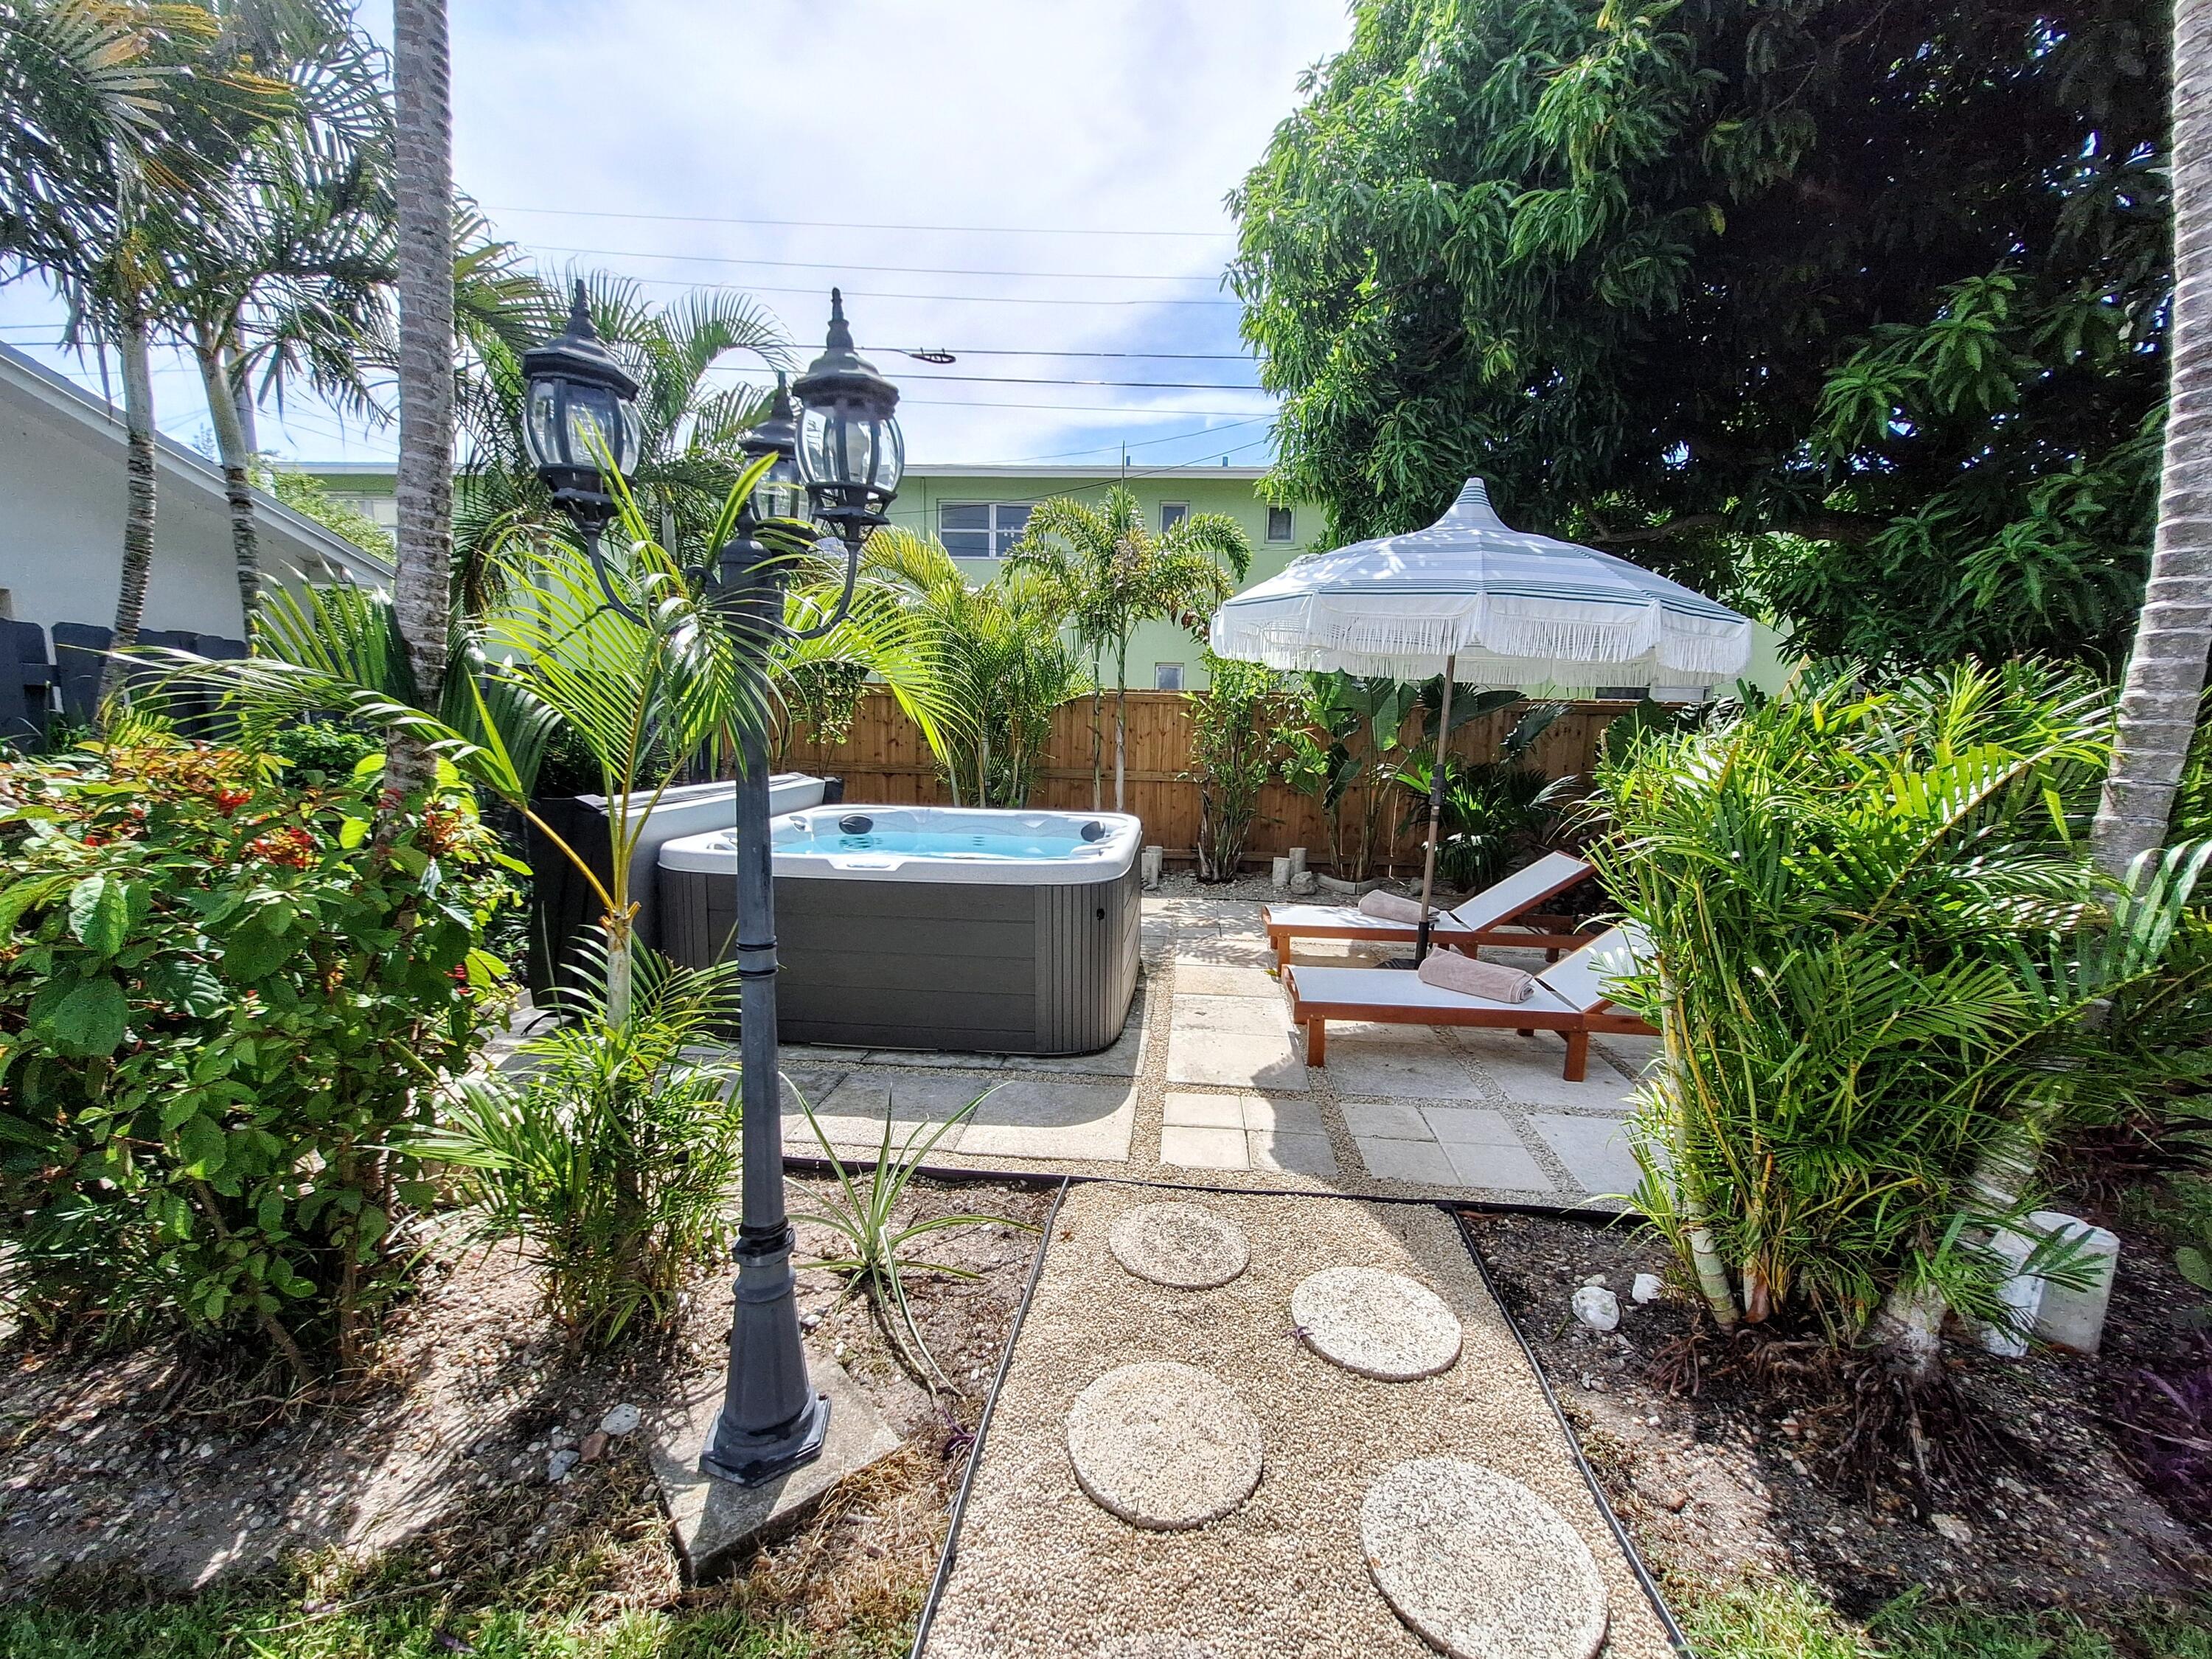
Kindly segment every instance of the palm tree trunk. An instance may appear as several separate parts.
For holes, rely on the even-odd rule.
[[[235,574],[240,591],[245,636],[250,639],[259,597],[258,537],[248,468],[252,453],[239,416],[239,403],[220,341],[202,331],[195,343],[195,353],[202,376],[223,477],[230,517]]]
[[[130,318],[119,331],[118,349],[121,361],[125,425],[127,494],[121,574],[110,650],[125,652],[137,642],[154,552],[156,515],[156,450],[154,401],[150,378],[149,329],[144,315]],[[103,662],[94,708],[104,704],[117,679],[118,663],[112,655]]]
[[[1128,637],[1125,632],[1117,641],[1117,692],[1115,741],[1115,812],[1125,812],[1127,661]]]
[[[1103,648],[1094,644],[1091,719],[1093,797],[1092,811],[1100,811],[1103,805]]]
[[[258,413],[248,380],[247,371],[234,341],[224,343],[222,354],[225,378],[232,391],[232,401],[246,451],[250,455],[258,452]]]
[[[394,0],[395,180],[399,234],[398,254],[399,434],[396,490],[398,519],[393,609],[413,672],[419,707],[435,708],[445,670],[451,607],[453,318],[451,130],[447,21],[443,0]],[[386,750],[386,799],[394,801],[425,788],[434,776],[434,757],[420,740],[395,735]]]
[[[2149,576],[2120,702],[2113,758],[2092,834],[2092,854],[2106,871],[2122,875],[2136,857],[2162,844],[2197,719],[2212,635],[2212,0],[2179,0],[2173,12],[2172,169],[2176,264],[2170,344],[2170,404],[2165,433],[2159,517]]]

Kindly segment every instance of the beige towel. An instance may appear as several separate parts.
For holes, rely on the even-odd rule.
[[[1532,998],[1535,982],[1531,975],[1511,967],[1483,962],[1475,957],[1449,951],[1434,951],[1423,960],[1417,972],[1420,980],[1430,985],[1496,1001],[1517,1004]]]
[[[1358,908],[1361,914],[1387,921],[1418,925],[1422,917],[1422,908],[1417,901],[1377,889],[1363,895]]]

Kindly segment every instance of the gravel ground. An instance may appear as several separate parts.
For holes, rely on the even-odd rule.
[[[1664,1659],[1669,1652],[1656,1620],[1574,1468],[1565,1440],[1448,1215],[1431,1207],[1310,1197],[1193,1194],[1248,1234],[1252,1263],[1241,1277],[1212,1291],[1181,1292],[1135,1279],[1110,1256],[1108,1232],[1127,1208],[1159,1199],[1158,1189],[1096,1182],[1068,1194],[1001,1398],[960,1537],[955,1570],[928,1640],[930,1659],[1097,1655],[1151,1634],[1161,1650],[1217,1656],[1427,1654],[1377,1594],[1361,1555],[1358,1514],[1370,1484],[1384,1469],[1411,1456],[1469,1456],[1525,1483],[1553,1504],[1591,1547],[1605,1578],[1613,1615],[1607,1653],[1620,1659]],[[1199,1365],[1231,1387],[1261,1424],[1265,1462],[1258,1488],[1233,1514],[1194,1531],[1143,1532],[1107,1514],[1079,1490],[1069,1465],[1065,1421],[1077,1394],[1107,1370],[1147,1359]],[[1383,1384],[1343,1371],[1298,1342],[1288,1312],[1291,1292],[1309,1273],[1340,1263],[1379,1266],[1417,1278],[1444,1297],[1465,1325],[1462,1359],[1438,1377]]]

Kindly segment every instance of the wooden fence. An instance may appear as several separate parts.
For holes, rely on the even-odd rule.
[[[783,753],[784,768],[843,778],[848,800],[884,804],[947,805],[951,799],[921,734],[886,690],[864,694],[851,732],[843,744],[823,744],[802,726]],[[1189,780],[1191,736],[1188,700],[1182,693],[1133,691],[1128,695],[1125,807],[1143,819],[1145,842],[1163,845],[1170,862],[1194,860],[1200,813],[1198,787]],[[1029,805],[1053,811],[1113,806],[1113,696],[1103,701],[1103,787],[1097,804],[1092,794],[1091,702],[1087,697],[1064,705],[1057,713]],[[1315,867],[1327,868],[1328,838],[1312,799],[1277,782],[1267,787],[1247,848],[1246,863],[1261,863],[1303,845]],[[1637,706],[1627,702],[1575,702],[1538,738],[1528,761],[1550,776],[1589,777],[1603,731],[1611,720]],[[1419,829],[1401,831],[1412,799],[1387,806],[1378,829],[1376,873],[1402,872],[1419,863]],[[1468,760],[1491,760],[1528,705],[1521,703],[1469,721],[1454,733],[1450,751]],[[1345,815],[1352,819],[1360,803],[1356,791]],[[1405,740],[1418,744],[1414,717]]]

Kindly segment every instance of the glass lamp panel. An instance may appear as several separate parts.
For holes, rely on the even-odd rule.
[[[800,418],[796,459],[800,477],[807,485],[834,483],[830,414],[818,406],[806,406]]]
[[[896,494],[903,476],[903,434],[895,416],[886,416],[875,424],[878,434],[874,453],[874,469],[869,482],[887,500]]]
[[[798,482],[795,465],[790,459],[780,459],[763,478],[755,491],[755,511],[762,517],[796,518],[804,516],[803,508],[804,494]]]
[[[562,383],[552,380],[537,380],[531,382],[524,428],[525,442],[533,464],[539,468],[567,465],[567,457],[562,452],[557,398]]]
[[[622,442],[618,399],[610,388],[572,384],[567,403],[568,451],[574,465],[597,470],[602,464],[596,447],[602,447],[612,453]]]
[[[641,457],[641,425],[634,402],[626,398],[617,399],[617,405],[619,421],[620,441],[614,446],[618,469],[626,478],[635,473]]]

